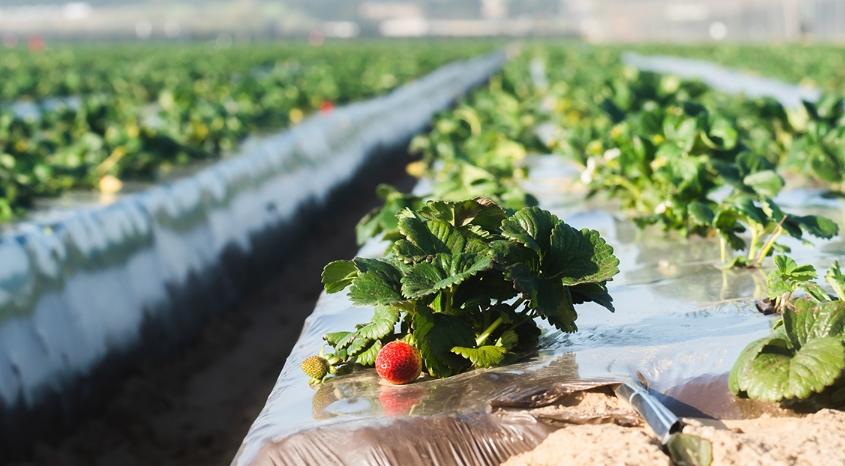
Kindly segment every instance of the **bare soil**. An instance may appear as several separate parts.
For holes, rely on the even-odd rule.
[[[624,427],[614,424],[601,424],[597,425],[569,425],[552,433],[549,437],[533,450],[513,457],[506,462],[504,466],[561,466],[565,465],[604,466],[670,466],[670,459],[661,450],[659,442],[641,428]]]
[[[285,265],[281,273],[241,305],[216,317],[204,327],[199,336],[184,350],[167,358],[144,362],[123,384],[114,397],[104,402],[99,414],[85,421],[70,435],[55,442],[37,444],[30,458],[13,464],[67,466],[86,465],[163,465],[204,466],[229,465],[252,422],[262,408],[291,349],[298,338],[304,320],[311,312],[321,292],[320,273],[325,263],[335,259],[352,257],[357,250],[353,227],[365,212],[377,205],[373,184],[345,192],[311,231],[310,235]],[[398,169],[387,180],[408,191],[413,181]]]
[[[765,414],[755,419],[719,421],[687,418],[684,433],[698,435],[712,442],[713,466],[806,466],[828,464],[845,465],[845,412],[827,409],[806,416]],[[641,465],[670,465],[669,456],[662,451],[659,443],[647,427],[640,425],[622,425],[615,419],[601,414],[625,412],[618,399],[600,394],[592,394],[573,405],[542,408],[562,418],[579,418],[583,412],[600,414],[594,418],[601,419],[604,424],[568,424],[554,432],[533,450],[515,456],[506,461],[505,466],[551,466],[578,465],[592,466]],[[538,409],[531,412],[536,416]]]
[[[719,429],[712,426],[700,425],[689,425],[684,432],[700,435],[713,443],[713,466],[788,466],[841,465],[845,464],[845,412],[827,409],[804,417],[777,417],[765,415],[755,419],[732,421],[722,421],[728,429]]]

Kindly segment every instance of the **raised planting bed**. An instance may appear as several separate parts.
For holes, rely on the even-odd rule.
[[[191,335],[211,315],[242,297],[276,261],[283,261],[293,239],[330,197],[349,183],[377,178],[380,164],[429,123],[432,115],[490,76],[504,62],[504,54],[496,53],[469,60],[454,62],[382,96],[323,112],[284,132],[250,140],[235,155],[183,178],[120,197],[109,205],[87,205],[51,213],[49,220],[18,223],[7,228],[0,241],[0,457],[25,447],[34,438],[73,424],[108,384],[116,381],[139,353],[165,353]]]
[[[407,195],[381,187],[385,205],[362,220],[357,231],[364,244],[357,259],[329,262],[321,275],[326,289],[232,464],[500,464],[616,464],[622,456],[643,464],[758,464],[845,461],[845,413],[826,408],[842,408],[845,367],[845,277],[837,261],[845,247],[838,233],[843,223],[841,185],[818,170],[819,133],[841,129],[842,106],[822,100],[787,108],[774,99],[741,99],[701,83],[625,67],[617,48],[554,46],[531,48],[482,88],[436,120],[431,132],[411,143],[424,157],[414,168],[423,181]],[[729,424],[752,430],[744,433],[724,429]],[[769,414],[770,426],[754,418]],[[820,412],[796,420],[802,411]],[[824,445],[819,453],[804,445]]]
[[[665,240],[656,228],[640,233],[632,222],[618,218],[615,206],[600,202],[583,202],[584,191],[572,188],[580,172],[557,157],[547,156],[531,161],[532,177],[526,184],[545,207],[574,227],[595,229],[613,246],[620,263],[620,274],[608,285],[616,309],[613,314],[595,303],[578,308],[578,333],[567,334],[544,323],[538,353],[506,366],[476,370],[443,379],[423,378],[410,385],[392,386],[380,381],[374,370],[361,370],[311,387],[299,366],[304,359],[320,351],[325,333],[346,330],[368,319],[371,310],[354,306],[344,294],[322,295],[285,366],[263,412],[258,416],[233,464],[496,464],[538,445],[547,435],[568,422],[566,413],[553,413],[539,408],[565,403],[567,390],[640,379],[677,415],[691,418],[744,419],[770,410],[767,406],[733,398],[727,388],[727,375],[745,344],[768,333],[769,319],[757,311],[752,296],[760,295],[762,275],[718,269],[718,243],[706,240]],[[800,261],[826,265],[844,245],[841,241],[818,248],[793,244]],[[796,207],[815,206],[814,211],[837,215],[844,206],[804,192],[788,193]],[[384,251],[385,243],[370,242],[358,255],[377,258]]]

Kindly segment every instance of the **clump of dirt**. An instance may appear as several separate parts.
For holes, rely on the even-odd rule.
[[[609,396],[604,393],[592,391],[578,392],[563,403],[534,409],[528,411],[532,416],[541,421],[552,424],[594,424],[613,423],[625,427],[641,426],[642,422],[637,413],[625,402],[614,396]]]

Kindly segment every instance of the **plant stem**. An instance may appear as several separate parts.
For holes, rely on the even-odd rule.
[[[754,264],[755,266],[759,267],[773,246],[777,238],[782,234],[783,230],[782,226],[788,216],[784,216],[778,224],[775,230],[769,239],[761,250],[759,256],[755,259]]]
[[[400,302],[393,305],[394,306],[410,314],[413,314],[416,310],[415,306],[413,302],[409,302],[405,301],[407,302]]]
[[[748,253],[746,258],[750,261],[753,261],[755,258],[756,248],[759,241],[760,235],[760,229],[756,228],[752,228],[752,235]]]
[[[502,316],[499,316],[496,320],[485,329],[476,339],[476,347],[482,346],[493,332],[502,324],[504,320]]]
[[[619,176],[613,176],[611,179],[612,181],[626,189],[633,194],[635,198],[640,198],[641,193],[639,189],[632,183],[628,180],[623,177]]]
[[[454,298],[455,289],[454,286],[442,290],[440,300],[441,312],[448,314],[451,314]]]
[[[722,265],[726,264],[727,260],[727,242],[724,236],[723,235],[719,235],[720,241],[720,256]]]
[[[838,283],[834,279],[830,279],[826,282],[831,286],[839,300],[845,300],[845,289]]]

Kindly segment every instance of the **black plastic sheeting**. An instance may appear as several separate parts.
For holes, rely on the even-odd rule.
[[[284,258],[284,234],[294,229],[309,206],[321,205],[334,190],[378,168],[368,166],[386,153],[401,147],[428,124],[434,113],[443,109],[499,69],[507,57],[498,53],[449,64],[384,96],[318,114],[286,132],[246,142],[238,154],[187,177],[134,194],[125,195],[109,205],[88,205],[49,215],[50,220],[26,222],[13,226],[0,236],[0,456],[59,424],[71,424],[82,398],[94,398],[103,376],[118,374],[138,351],[162,351],[168,341],[178,341],[196,330],[208,314],[238,299],[261,256]]]

